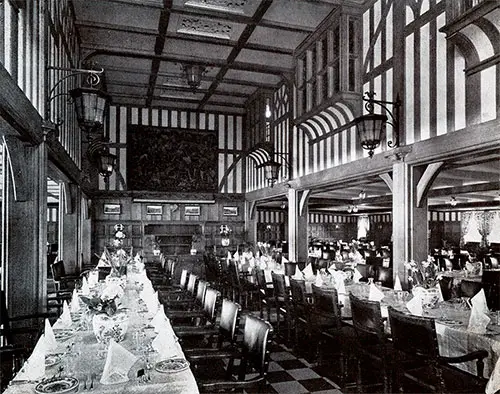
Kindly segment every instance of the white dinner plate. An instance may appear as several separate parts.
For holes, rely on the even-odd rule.
[[[35,391],[38,394],[64,394],[75,393],[78,391],[79,383],[78,379],[71,377],[63,377],[59,378],[43,381],[35,386]]]
[[[156,363],[155,368],[158,372],[165,373],[174,373],[183,371],[189,368],[189,363],[186,359],[180,358],[173,358],[169,359],[163,360]]]

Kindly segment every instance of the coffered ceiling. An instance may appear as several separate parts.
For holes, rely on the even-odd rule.
[[[94,62],[105,69],[105,84],[114,104],[122,105],[149,106],[243,113],[246,100],[259,88],[275,88],[283,78],[293,78],[293,53],[295,49],[339,3],[362,4],[364,0],[350,1],[324,0],[73,0],[77,29],[81,43],[84,62]],[[205,69],[199,88],[193,91],[187,83],[182,67],[188,64],[202,65]]]

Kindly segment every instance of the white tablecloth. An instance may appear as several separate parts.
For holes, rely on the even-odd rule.
[[[152,316],[144,312],[146,308],[140,303],[138,293],[129,282],[122,300],[121,307],[128,308],[129,314],[129,326],[125,339],[119,344],[138,356],[138,360],[128,372],[129,381],[121,384],[103,385],[99,381],[106,359],[103,345],[98,344],[92,329],[75,331],[75,335],[66,341],[65,345],[74,343],[73,349],[78,348],[82,354],[77,355],[74,363],[77,367],[74,376],[80,380],[85,376],[95,373],[97,377],[94,381],[93,393],[149,393],[190,394],[199,392],[193,373],[190,369],[174,373],[160,373],[153,368],[150,372],[150,380],[142,384],[137,377],[137,371],[145,367],[145,353],[138,353],[135,348],[134,337],[134,332],[140,331],[146,334],[146,342],[151,342],[156,335],[153,329],[148,324]],[[33,394],[36,383],[19,383],[13,384],[12,383],[3,393],[10,394],[17,394],[26,393]],[[63,356],[61,363],[46,369],[46,377],[52,377],[57,373],[60,366],[66,364],[66,356]],[[159,361],[157,352],[146,353],[151,362]],[[179,348],[179,354],[184,356],[179,344],[172,339]],[[83,383],[80,387],[79,392],[83,392]],[[166,320],[167,325],[171,324]]]

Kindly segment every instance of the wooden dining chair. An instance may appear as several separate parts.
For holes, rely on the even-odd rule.
[[[352,326],[346,324],[346,320],[341,317],[341,307],[338,300],[337,291],[333,288],[325,288],[312,284],[313,307],[311,311],[311,328],[313,336],[317,337],[317,345],[316,352],[318,356],[318,361],[321,366],[324,361],[325,350],[331,352],[330,357],[338,359],[339,365],[339,381],[341,386],[345,388],[348,368],[348,362],[354,345],[353,342],[355,334]]]
[[[277,334],[281,336],[289,343],[291,338],[291,333],[293,326],[293,317],[291,311],[292,310],[290,297],[288,289],[286,287],[285,275],[273,272],[271,273],[274,292],[275,305],[277,314],[277,323],[276,321]],[[282,323],[284,323],[284,328],[282,327]],[[286,335],[283,335],[284,331]]]
[[[375,282],[381,282],[382,286],[389,288],[392,288],[394,284],[393,277],[393,272],[392,268],[384,267],[380,265],[381,266],[376,266],[374,267],[375,271]]]
[[[356,385],[360,393],[366,387],[371,387],[374,382],[367,384],[363,382],[363,376],[369,375],[369,371],[363,371],[362,366],[362,360],[368,360],[370,371],[381,369],[382,374],[384,393],[392,393],[392,367],[391,363],[392,359],[392,347],[389,339],[389,335],[385,333],[384,322],[381,313],[380,302],[366,300],[359,298],[349,293],[352,321],[356,334],[355,349],[357,364]]]
[[[208,353],[213,353],[225,349],[233,349],[235,345],[241,309],[240,305],[228,299],[223,299],[218,325],[212,327],[208,326],[197,327],[189,326],[177,326],[173,329],[182,342],[183,346],[183,351],[187,359],[194,363],[198,358],[203,358]],[[202,338],[206,339],[202,342],[198,340],[190,343],[189,348],[186,347],[185,338],[189,339],[196,338]],[[213,346],[203,348],[202,344],[208,344]]]
[[[254,272],[258,287],[259,309],[261,318],[265,317],[264,316],[264,310],[267,314],[267,320],[271,322],[272,308],[276,308],[275,298],[274,297],[274,292],[273,288],[268,287],[265,276],[264,270],[256,267]]]
[[[214,289],[207,288],[204,303],[202,309],[198,310],[184,311],[186,310],[166,310],[165,312],[166,316],[170,319],[172,326],[181,325],[212,326],[215,324],[217,316],[218,307],[220,307],[220,292]]]
[[[204,374],[196,368],[193,372],[197,381],[200,392],[231,392],[235,391],[253,393],[264,392],[270,357],[269,346],[271,342],[273,331],[271,324],[255,316],[248,314],[245,318],[243,333],[243,338],[240,347],[232,351],[224,350],[217,352],[206,353],[205,358],[211,362],[210,367]],[[216,364],[216,360],[224,360],[229,359],[226,367],[219,370],[214,367],[217,365],[225,365],[221,363]],[[235,370],[233,362],[238,359],[240,360],[239,368]],[[191,357],[191,361],[202,362],[203,354],[195,360]],[[236,378],[232,377],[236,374]]]
[[[310,314],[312,306],[307,299],[305,281],[292,278],[290,278],[290,285],[292,313],[294,319],[295,347],[298,348],[300,344],[299,335],[301,333],[303,338],[310,341],[312,336],[311,327],[311,314]]]
[[[50,267],[56,290],[56,291],[60,291],[64,290],[71,291],[75,288],[77,281],[81,279],[79,275],[67,275],[65,270],[64,261],[60,260],[52,263]]]
[[[485,291],[486,298],[489,309],[496,311],[500,310],[500,269],[493,269],[491,270],[483,270],[481,282]]]
[[[411,381],[414,388],[415,384],[427,391],[439,393],[483,393],[487,383],[487,379],[483,378],[484,360],[488,355],[487,350],[479,350],[455,357],[445,357],[440,354],[434,318],[421,317],[404,313],[389,306],[389,318],[395,359],[393,364],[396,372],[396,389],[403,393],[405,380]],[[458,368],[452,364],[468,361],[476,361],[477,374],[474,375]]]
[[[474,297],[483,287],[482,283],[480,282],[474,281],[472,280],[462,279],[459,286],[459,293],[461,297],[465,297],[470,298]]]

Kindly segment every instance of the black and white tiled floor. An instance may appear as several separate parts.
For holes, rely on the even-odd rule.
[[[305,394],[309,393],[326,394],[342,394],[339,388],[333,381],[326,377],[320,375],[317,371],[317,367],[309,363],[306,359],[295,356],[292,351],[285,346],[274,342],[271,347],[270,361],[267,379],[268,383],[268,393],[275,393],[282,394],[297,393]]]

